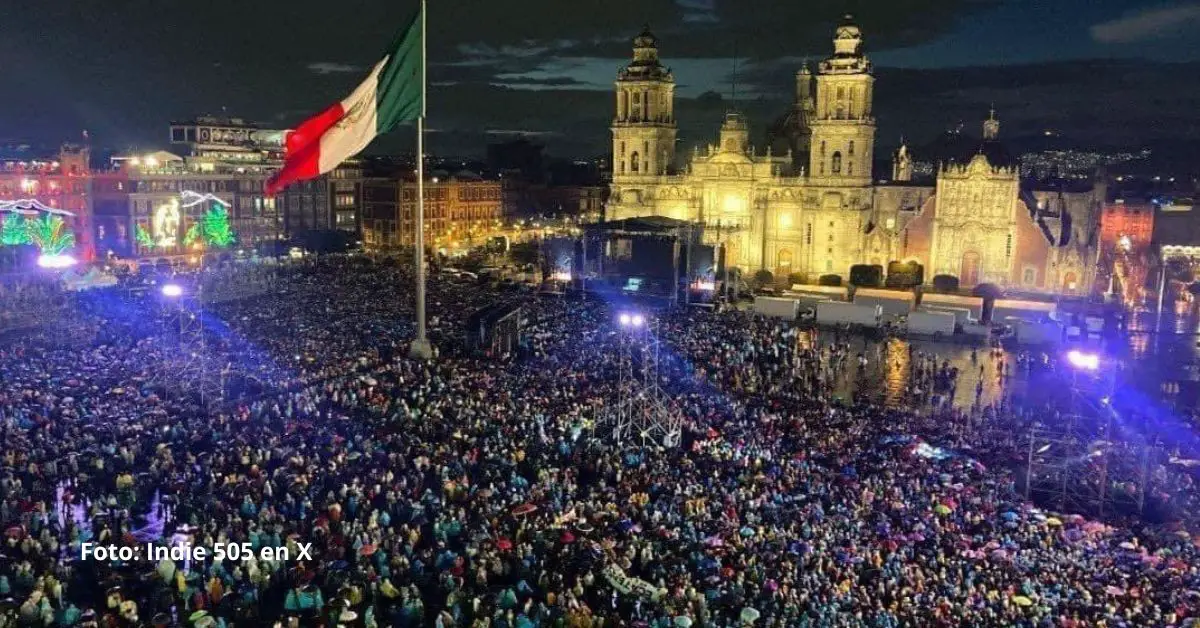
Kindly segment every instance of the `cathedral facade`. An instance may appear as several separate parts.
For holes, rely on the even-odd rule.
[[[659,215],[703,224],[705,242],[724,248],[727,261],[748,274],[766,268],[777,277],[816,281],[821,275],[847,276],[852,265],[915,261],[924,265],[926,281],[936,274],[954,275],[964,287],[987,282],[1025,291],[1085,293],[1090,287],[1095,265],[1093,224],[1103,203],[1103,190],[1049,193],[1023,189],[1016,165],[1005,160],[998,148],[999,122],[993,113],[985,123],[977,153],[942,165],[933,184],[914,184],[912,156],[904,145],[894,156],[890,180],[878,182],[872,170],[876,129],[872,111],[874,78],[859,28],[848,18],[835,32],[832,56],[817,65],[815,74],[806,65],[797,73],[796,103],[785,117],[779,137],[760,154],[751,144],[747,121],[737,112],[726,113],[717,143],[693,150],[678,173],[675,169],[674,75],[659,60],[657,41],[647,30],[634,39],[634,58],[616,80],[616,114],[612,127],[613,174],[607,220]]]

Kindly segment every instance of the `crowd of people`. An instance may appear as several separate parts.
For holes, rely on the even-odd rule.
[[[684,419],[683,442],[675,448],[613,439],[607,417],[617,397],[623,356],[617,306],[603,299],[527,296],[521,350],[511,355],[477,355],[462,348],[462,321],[475,309],[513,295],[496,287],[438,276],[429,283],[430,336],[440,354],[431,362],[408,358],[414,312],[407,270],[348,257],[277,267],[257,294],[210,305],[203,313],[207,353],[257,385],[214,403],[189,393],[176,305],[114,289],[80,293],[65,316],[0,341],[0,514],[5,536],[0,558],[0,624],[24,626],[485,626],[489,627],[714,626],[1189,626],[1200,613],[1200,554],[1186,521],[1163,525],[1102,521],[1045,510],[1023,500],[1017,487],[1022,425],[1052,418],[1053,409],[1005,396],[955,404],[960,373],[931,350],[804,329],[737,310],[662,312],[653,328],[664,349],[658,378],[667,408]],[[234,560],[85,560],[83,544],[249,544],[254,554]],[[839,393],[846,378],[876,378],[882,368],[908,371],[907,386],[891,399]],[[1164,496],[1195,495],[1191,466],[1154,468]],[[987,353],[979,361],[981,377],[1009,379],[1003,355]],[[288,547],[286,561],[259,551]]]

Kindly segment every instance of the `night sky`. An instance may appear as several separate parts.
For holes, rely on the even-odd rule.
[[[877,66],[876,106],[881,147],[905,135],[920,143],[961,122],[973,133],[994,102],[1008,138],[1032,136],[1049,127],[1090,145],[1130,145],[1170,140],[1200,140],[1200,2],[1165,3],[1136,0],[808,0],[685,0],[566,2],[561,0],[429,1],[430,145],[435,152],[481,153],[486,143],[518,131],[536,134],[555,154],[588,156],[605,153],[614,74],[629,56],[630,40],[645,22],[660,38],[660,52],[679,82],[681,139],[687,145],[710,142],[729,101],[736,67],[738,104],[760,129],[790,104],[794,72],[802,60],[827,56],[833,31],[843,13],[852,12],[865,33],[866,51]],[[285,128],[348,92],[416,8],[415,2],[212,0],[200,3],[171,0],[73,0],[33,4],[0,0],[0,138],[53,145],[88,129],[95,143],[120,149],[165,147],[168,121],[204,113],[236,115]],[[410,134],[401,131],[376,143],[372,150],[406,150]]]

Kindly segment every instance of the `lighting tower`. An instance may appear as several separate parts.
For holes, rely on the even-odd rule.
[[[619,363],[618,392],[615,406],[605,421],[618,445],[624,444],[628,439],[639,438],[642,446],[655,442],[665,447],[675,447],[680,444],[682,432],[682,416],[668,408],[659,381],[660,342],[645,314],[626,311],[618,315],[619,339]]]
[[[1151,451],[1143,435],[1131,429],[1123,428],[1123,419],[1112,403],[1116,387],[1116,371],[1096,354],[1073,350],[1067,353],[1066,360],[1070,367],[1067,397],[1062,404],[1064,411],[1052,425],[1035,425],[1030,433],[1025,494],[1027,499],[1041,497],[1062,511],[1102,515],[1106,511],[1143,511]]]
[[[161,293],[171,311],[171,326],[177,328],[179,358],[182,364],[179,370],[164,374],[174,380],[167,385],[178,386],[184,390],[195,390],[202,405],[221,400],[223,395],[222,384],[208,364],[212,358],[207,350],[203,316],[204,307],[203,280],[200,276],[190,290],[177,283],[167,283],[162,286]]]

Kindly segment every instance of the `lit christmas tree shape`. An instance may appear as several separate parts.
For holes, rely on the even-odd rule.
[[[13,246],[29,244],[28,234],[24,216],[14,213],[5,215],[2,225],[0,225],[0,245],[9,246]]]
[[[200,223],[200,230],[206,242],[210,246],[220,248],[228,247],[234,243],[235,237],[230,222],[228,213],[223,205],[215,204],[204,215]]]
[[[50,256],[61,255],[73,247],[75,243],[74,234],[67,228],[64,220],[59,216],[47,214],[38,219],[31,220],[26,223],[26,233],[28,241],[38,247],[41,254]]]

